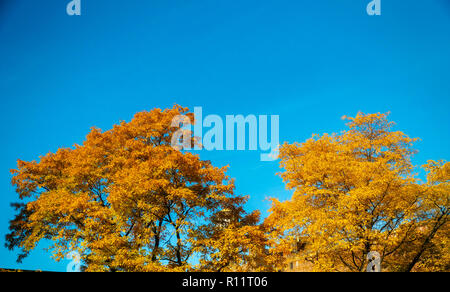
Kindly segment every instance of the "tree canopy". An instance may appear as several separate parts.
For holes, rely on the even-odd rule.
[[[291,200],[282,203],[274,198],[270,216],[264,223],[272,228],[270,236],[275,243],[272,247],[273,251],[289,254],[294,241],[308,242],[303,259],[313,264],[315,271],[365,271],[369,253],[374,251],[380,254],[383,270],[408,271],[449,270],[449,195],[450,163],[430,161],[424,168],[428,173],[428,180],[423,184],[416,176],[410,159],[414,153],[413,144],[417,139],[410,138],[403,133],[392,129],[394,124],[388,120],[388,114],[367,114],[359,113],[355,118],[347,118],[349,130],[336,134],[315,135],[304,143],[284,144],[280,150],[280,164],[284,171],[280,174],[288,188],[295,190]]]
[[[39,162],[18,161],[18,168],[12,171],[13,175],[12,183],[23,202],[14,204],[19,213],[10,225],[11,232],[7,237],[7,246],[11,249],[18,247],[23,251],[18,260],[22,260],[43,238],[52,241],[51,249],[56,259],[62,259],[69,251],[78,251],[86,271],[183,271],[200,269],[223,270],[248,254],[249,237],[258,231],[259,213],[246,214],[242,206],[248,198],[234,194],[235,182],[226,175],[227,167],[219,168],[191,153],[179,151],[171,146],[171,135],[178,129],[170,126],[175,117],[185,115],[194,120],[193,115],[185,108],[177,106],[171,109],[137,113],[130,123],[123,122],[106,132],[93,128],[83,144],[44,155]],[[195,256],[201,261],[192,261]]]
[[[290,257],[294,255],[315,271],[365,271],[373,252],[379,253],[382,271],[450,271],[450,230],[449,225],[450,163],[430,160],[422,169],[427,174],[425,182],[419,179],[412,161],[416,139],[393,129],[394,125],[388,118],[388,114],[359,114],[355,117],[346,117],[348,129],[339,133],[316,135],[302,143],[286,143],[280,147],[280,174],[287,188],[294,191],[291,199],[282,203],[274,198],[267,218],[260,224],[260,212],[247,213],[244,209],[248,197],[235,194],[235,181],[226,174],[228,167],[216,167],[192,153],[171,146],[173,135],[179,129],[173,126],[173,121],[182,114],[195,123],[195,116],[186,108],[177,105],[170,109],[137,113],[130,122],[122,122],[108,131],[93,128],[82,144],[47,154],[36,161],[27,162],[19,160],[17,169],[12,170],[12,182],[21,201],[12,205],[18,213],[10,223],[10,232],[6,238],[8,248],[21,250],[18,261],[22,260],[44,239],[51,241],[50,250],[58,261],[74,250],[80,254],[84,271],[273,271],[284,270]]]

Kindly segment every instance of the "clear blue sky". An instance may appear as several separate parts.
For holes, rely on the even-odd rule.
[[[303,141],[315,133],[334,132],[344,129],[343,115],[353,115],[359,112],[392,112],[391,118],[398,123],[398,129],[423,140],[415,146],[420,150],[414,161],[418,166],[429,159],[449,159],[450,57],[450,4],[448,0],[382,0],[382,17],[370,17],[364,12],[369,0],[137,0],[82,0],[82,17],[69,17],[64,9],[69,0],[0,0],[0,123],[2,139],[0,146],[0,267],[29,269],[64,270],[68,262],[54,263],[40,246],[21,266],[15,263],[16,254],[3,247],[9,221],[14,215],[9,203],[16,200],[9,170],[15,167],[17,159],[32,160],[46,153],[81,142],[92,126],[108,129],[121,120],[129,121],[136,112],[158,107],[165,108],[177,103],[189,107],[202,106],[205,114],[280,114],[280,141]],[[236,178],[237,192],[251,196],[247,209],[268,209],[267,197],[290,198],[281,180],[275,173],[279,171],[278,162],[259,162],[259,152],[202,152],[202,158],[210,159],[217,165],[231,165],[230,175]]]

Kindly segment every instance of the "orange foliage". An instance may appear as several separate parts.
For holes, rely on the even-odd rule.
[[[19,261],[43,239],[50,239],[53,244],[51,248],[56,259],[60,260],[70,251],[75,250],[80,253],[86,271],[182,271],[199,269],[198,264],[189,260],[196,254],[204,254],[202,246],[206,242],[216,252],[212,260],[220,260],[222,266],[230,265],[229,261],[234,260],[248,249],[249,240],[234,243],[231,237],[228,242],[234,249],[223,251],[222,245],[217,241],[234,233],[234,238],[242,240],[235,234],[252,232],[258,220],[258,214],[250,214],[248,220],[242,206],[247,201],[245,197],[234,195],[234,181],[226,175],[227,167],[219,168],[193,154],[179,151],[171,147],[171,136],[178,129],[170,127],[172,120],[179,115],[186,115],[193,120],[193,115],[185,108],[176,106],[164,111],[157,109],[136,114],[130,123],[123,122],[106,132],[93,128],[83,144],[48,154],[36,162],[18,161],[18,169],[12,171],[14,176],[12,182],[24,203],[15,205],[19,213],[11,223],[11,232],[7,238],[9,248],[20,247],[23,251]],[[230,210],[234,219],[233,228],[219,228],[211,221],[221,217],[224,209]],[[200,262],[204,266],[213,267],[205,254]],[[214,231],[209,233],[203,232],[208,228]]]

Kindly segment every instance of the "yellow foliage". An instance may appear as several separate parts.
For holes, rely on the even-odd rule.
[[[315,136],[303,143],[285,144],[280,149],[281,167],[285,170],[280,174],[288,188],[295,190],[292,199],[283,203],[273,199],[271,214],[264,223],[271,228],[272,254],[282,254],[289,257],[292,243],[300,238],[308,242],[308,247],[303,255],[305,259],[313,264],[316,271],[365,271],[368,262],[367,256],[370,251],[380,252],[384,270],[449,270],[448,224],[449,206],[449,163],[431,162],[425,167],[429,172],[427,184],[420,184],[414,175],[410,158],[415,152],[411,147],[416,140],[408,137],[401,132],[392,131],[393,123],[388,121],[387,114],[366,114],[360,113],[354,118],[347,118],[349,129],[339,134]],[[279,262],[280,268],[285,263]]]

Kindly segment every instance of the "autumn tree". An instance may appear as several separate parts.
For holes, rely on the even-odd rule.
[[[247,197],[234,195],[234,181],[226,175],[227,167],[219,168],[191,153],[172,148],[171,142],[177,127],[172,127],[175,117],[186,116],[195,124],[194,116],[185,108],[176,105],[171,109],[137,113],[130,123],[122,122],[105,132],[93,127],[83,144],[45,155],[38,161],[27,162],[19,160],[17,169],[12,171],[13,177],[12,182],[22,202],[13,204],[18,214],[10,223],[10,232],[7,236],[7,248],[21,248],[20,261],[42,240],[47,239],[52,242],[50,248],[58,261],[71,251],[78,251],[86,271],[186,271],[207,268],[211,270],[221,270],[233,264],[239,264],[239,259],[248,254],[251,234],[258,232],[258,213],[248,214],[242,209]],[[233,218],[229,225],[218,224],[229,216]],[[229,238],[225,247],[220,241],[224,238]],[[200,262],[191,259],[200,257]]]
[[[288,256],[296,242],[306,242],[306,248],[302,255],[304,260],[312,263],[315,271],[365,271],[368,263],[368,254],[373,251],[380,253],[382,270],[403,271],[449,270],[449,200],[450,194],[449,181],[450,163],[430,161],[425,167],[428,172],[428,180],[423,184],[416,176],[410,159],[414,153],[413,144],[417,139],[410,138],[403,133],[392,129],[394,124],[388,120],[388,114],[367,114],[359,113],[355,118],[347,118],[349,130],[336,134],[315,135],[304,143],[284,144],[280,150],[280,165],[284,170],[281,175],[288,188],[294,190],[293,198],[285,203],[274,199],[270,214],[264,224],[270,228],[271,254]]]

